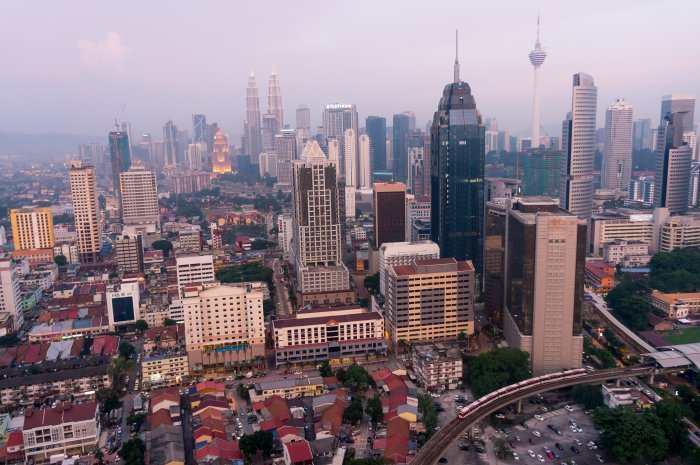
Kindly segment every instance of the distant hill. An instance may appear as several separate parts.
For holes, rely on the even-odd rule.
[[[0,132],[0,154],[5,155],[16,155],[38,159],[53,159],[57,157],[61,157],[66,153],[77,153],[79,144],[85,144],[95,142],[107,144],[107,138],[104,136],[94,136],[73,134],[53,133],[31,134]]]

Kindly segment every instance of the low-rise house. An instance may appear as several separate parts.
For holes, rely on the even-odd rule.
[[[660,311],[670,319],[680,319],[687,318],[689,315],[700,314],[700,293],[665,293],[655,290],[653,290],[650,296],[652,306]]]
[[[283,444],[283,453],[285,465],[313,465],[313,454],[309,442],[305,440],[293,441]]]

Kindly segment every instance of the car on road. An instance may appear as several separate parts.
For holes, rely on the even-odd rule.
[[[500,419],[505,419],[505,415],[502,413],[498,413],[494,415],[495,418]]]
[[[541,433],[538,431],[537,430],[533,430],[532,433],[535,437],[541,437]]]
[[[579,448],[575,446],[571,446],[571,449],[574,453],[579,454],[581,453],[579,452],[581,452]]]
[[[536,458],[541,462],[545,462],[545,460],[543,456],[539,454],[537,454]]]
[[[442,463],[443,464],[448,463],[448,459],[444,457],[441,457],[438,461],[438,463]]]
[[[601,463],[604,463],[604,460],[600,454],[596,454],[596,456],[597,460]]]
[[[547,451],[549,452],[546,452],[546,456],[551,460],[555,460],[553,459],[555,458],[552,452],[551,451]]]
[[[512,452],[513,458],[515,461],[519,461],[520,459],[518,454],[514,451]]]
[[[576,444],[576,445],[580,447],[581,445],[582,447],[582,442],[578,439],[574,439],[574,441]]]
[[[548,412],[548,408],[543,406],[542,405],[541,410],[546,413]]]
[[[468,451],[469,449],[469,444],[465,443],[460,443],[459,445],[459,449],[464,451]]]
[[[542,415],[536,414],[535,413],[534,418],[535,418],[540,421],[544,421],[544,417]]]
[[[565,408],[568,412],[572,412],[575,410],[569,405],[565,405],[564,409]]]
[[[431,393],[431,397],[436,398],[440,398],[440,394],[436,393]]]
[[[555,447],[559,450],[563,450],[563,446],[559,443],[557,443],[559,442],[555,443]]]
[[[523,428],[528,429],[528,425],[527,425],[526,421],[522,421],[520,424]]]
[[[532,458],[535,458],[536,455],[535,454],[532,450],[527,450],[528,455]]]

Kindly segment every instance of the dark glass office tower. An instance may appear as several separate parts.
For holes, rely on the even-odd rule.
[[[203,114],[192,114],[193,126],[193,131],[194,137],[193,142],[196,143],[203,142],[207,143],[207,127],[206,116]],[[211,151],[211,146],[207,148]]]
[[[392,139],[393,165],[394,180],[406,183],[408,179],[408,146],[411,120],[408,114],[404,113],[393,115]]]
[[[117,198],[120,199],[120,179],[119,174],[128,171],[131,166],[131,148],[127,132],[118,131],[114,131],[109,133],[110,158],[112,170],[112,179],[115,193]]]
[[[385,171],[387,166],[386,139],[386,118],[377,116],[368,116],[366,119],[366,132],[370,140],[373,156],[373,164],[371,168],[373,173]]]
[[[452,257],[458,260],[468,259],[473,261],[477,274],[481,274],[483,269],[484,190],[485,129],[469,85],[459,79],[458,64],[455,65],[455,82],[446,85],[432,124],[430,144],[431,150],[431,239],[440,246],[442,257]]]

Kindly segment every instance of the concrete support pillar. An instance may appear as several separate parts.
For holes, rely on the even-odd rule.
[[[617,378],[619,379],[616,379],[615,384],[617,388],[618,386],[618,389],[621,385],[621,379]]]
[[[655,374],[651,373],[648,378],[647,380],[647,384],[652,385],[654,382],[654,375]]]
[[[518,413],[518,414],[522,412],[522,399],[521,399],[516,402],[516,413]]]

